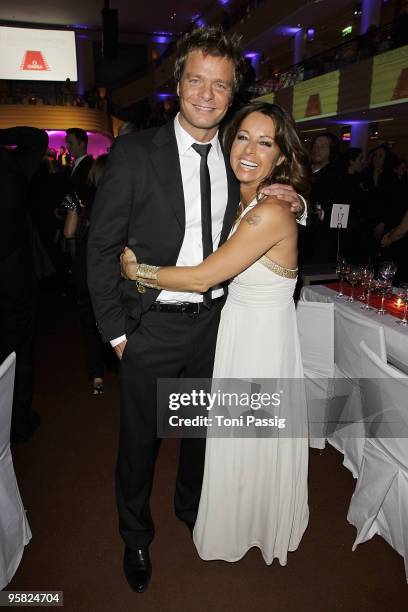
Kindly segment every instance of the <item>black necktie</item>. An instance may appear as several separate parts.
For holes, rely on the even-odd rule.
[[[200,180],[201,202],[202,245],[203,247],[203,259],[207,258],[213,251],[212,229],[211,208],[211,187],[210,176],[207,161],[208,154],[212,144],[198,144],[196,143],[191,146],[201,156],[200,167]],[[203,303],[207,308],[211,308],[211,288],[203,296]]]

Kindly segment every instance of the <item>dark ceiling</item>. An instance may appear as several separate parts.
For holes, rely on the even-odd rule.
[[[214,10],[225,3],[220,0],[157,0],[153,3],[141,0],[110,0],[110,8],[118,9],[119,21],[119,31],[124,32],[140,33],[161,31],[179,33],[188,29],[192,22],[193,18]],[[17,22],[50,25],[81,26],[96,29],[101,28],[101,11],[104,5],[104,0],[34,0],[0,0],[0,21],[12,21]],[[229,12],[248,0],[228,0],[224,8]]]

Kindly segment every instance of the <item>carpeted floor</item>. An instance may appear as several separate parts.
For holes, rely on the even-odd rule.
[[[141,595],[132,593],[122,573],[123,546],[118,533],[113,481],[118,429],[118,381],[116,375],[108,374],[105,396],[91,397],[85,373],[82,346],[74,311],[47,294],[42,306],[41,333],[37,347],[35,408],[41,413],[42,425],[29,444],[14,446],[13,453],[16,473],[33,536],[25,551],[20,567],[7,590],[64,590],[64,609],[70,612],[162,611],[169,612],[273,610],[278,612],[375,611],[399,612],[407,609],[408,590],[402,558],[378,536],[351,552],[356,530],[346,522],[346,514],[355,483],[351,475],[341,464],[341,456],[329,446],[322,454],[311,450],[309,474],[310,498],[310,524],[297,552],[290,553],[287,566],[282,568],[276,561],[269,567],[265,565],[258,550],[253,548],[239,563],[202,562],[196,554],[188,531],[175,517],[172,507],[178,450],[176,441],[164,441],[160,452],[152,497],[152,509],[156,525],[156,536],[151,549],[153,575],[149,590]]]

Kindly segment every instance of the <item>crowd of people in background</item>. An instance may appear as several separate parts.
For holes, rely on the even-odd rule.
[[[105,366],[113,364],[110,351],[103,345],[97,328],[87,285],[86,252],[90,213],[98,182],[105,166],[107,155],[101,155],[95,161],[87,152],[88,135],[84,130],[77,128],[66,130],[66,145],[61,145],[58,151],[48,147],[48,137],[45,131],[29,127],[17,127],[0,130],[0,174],[2,186],[2,210],[0,266],[2,285],[0,292],[0,362],[14,350],[17,354],[17,360],[12,419],[11,439],[15,442],[27,442],[39,424],[39,414],[32,409],[33,364],[40,287],[51,290],[75,307],[82,334],[91,394],[99,395],[103,392]]]
[[[94,84],[82,94],[78,93],[77,84],[68,78],[62,82],[25,82],[0,80],[0,104],[27,105],[43,106],[44,105],[57,105],[87,108],[102,110],[106,110],[107,102],[104,95],[105,88],[99,88]]]
[[[408,280],[408,265],[407,250],[408,231],[404,233],[404,225],[400,227],[408,212],[408,184],[406,160],[398,158],[386,144],[380,144],[370,151],[365,159],[362,149],[352,147],[340,154],[340,142],[331,132],[324,132],[315,136],[310,147],[313,176],[312,189],[310,195],[310,228],[303,234],[300,252],[301,259],[305,263],[337,262],[339,245],[343,255],[348,257],[356,263],[370,260],[373,264],[381,258],[393,259],[398,267],[396,282],[404,282]],[[345,204],[350,205],[347,229],[340,229],[340,245],[337,239],[337,229],[330,227],[332,203]]]

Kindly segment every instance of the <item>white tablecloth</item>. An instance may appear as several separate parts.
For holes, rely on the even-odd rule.
[[[315,285],[311,286],[303,287],[300,298],[301,300],[313,302],[334,302],[335,308],[338,303],[351,309],[354,313],[363,318],[367,318],[376,321],[384,327],[388,362],[402,370],[408,374],[408,327],[399,326],[395,323],[400,319],[388,314],[383,316],[377,315],[375,311],[364,311],[360,308],[361,302],[357,301],[353,303],[347,302],[343,299],[339,300],[336,299],[336,292],[322,285]]]

